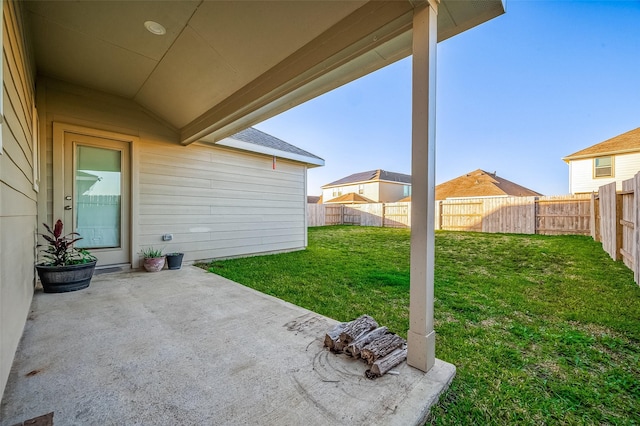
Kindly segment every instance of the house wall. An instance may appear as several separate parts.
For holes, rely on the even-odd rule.
[[[34,189],[34,162],[33,129],[34,81],[33,64],[21,19],[22,13],[20,2],[3,1],[3,97],[2,152],[0,156],[0,394],[4,390],[17,346],[21,337],[32,299],[34,282],[36,215],[36,193]]]
[[[593,159],[572,160],[570,164],[570,190],[572,194],[583,193],[597,192],[599,187],[608,184],[612,182],[616,182],[616,190],[622,190],[622,181],[632,178],[640,169],[640,153],[631,153],[633,154],[616,155],[614,159],[614,178],[593,178]]]
[[[52,221],[53,151],[52,123],[56,121],[135,136],[133,163],[133,210],[138,212],[132,219],[135,240],[132,250],[136,254],[144,247],[164,248],[164,252],[183,251],[187,261],[301,249],[305,247],[305,165],[279,158],[275,171],[272,167],[272,157],[207,145],[192,144],[188,146],[179,145],[177,132],[154,118],[141,107],[130,101],[57,81],[48,79],[38,83],[39,108],[46,114],[46,152],[47,220]],[[174,234],[171,242],[162,242],[162,234]],[[136,255],[133,260],[134,268],[139,260]]]
[[[405,197],[404,192],[404,186],[408,184],[402,184],[382,181],[366,182],[363,185],[364,192],[360,194],[359,189],[360,184],[349,184],[338,187],[341,191],[341,195],[351,193],[355,193],[370,199],[374,202],[395,202]],[[323,203],[337,197],[339,195],[334,195],[335,186],[330,188],[323,189]]]
[[[363,196],[377,202],[379,195],[379,186],[378,182],[370,182],[362,184],[364,192],[361,195],[359,192],[359,188],[360,184],[351,184],[343,185],[339,187],[334,187],[323,189],[323,201],[325,202],[337,197],[339,196],[334,194],[334,190],[339,189],[341,190],[341,195],[351,193],[355,193]]]
[[[383,181],[379,183],[379,198],[380,202],[396,202],[401,199],[405,197],[404,192],[404,188],[407,184],[402,183],[398,183],[386,182]]]

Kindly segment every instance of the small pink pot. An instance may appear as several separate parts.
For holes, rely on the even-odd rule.
[[[145,258],[143,262],[143,265],[146,271],[151,272],[157,272],[163,269],[165,262],[165,258],[163,255],[162,257],[152,258]]]

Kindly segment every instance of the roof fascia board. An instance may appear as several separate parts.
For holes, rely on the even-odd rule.
[[[633,148],[629,149],[612,151],[607,151],[599,153],[583,154],[584,155],[570,156],[564,157],[563,160],[568,163],[569,161],[587,159],[591,159],[599,157],[606,156],[614,155],[635,153],[640,152],[640,148]]]
[[[350,82],[410,55],[411,54],[410,43],[412,33],[410,31],[401,35],[377,49],[369,52],[338,68],[283,96],[270,103],[263,106],[214,131],[201,139],[207,142],[213,142],[229,136],[279,114],[287,110]],[[406,47],[392,55],[386,55],[382,53],[387,45],[400,44]]]
[[[247,115],[273,103],[284,96],[311,83],[320,77],[350,62],[368,52],[410,30],[412,23],[413,6],[407,1],[384,1],[369,2],[339,22],[321,35],[240,90],[181,129],[181,142],[186,145],[224,128],[225,132],[214,136],[218,140],[230,135],[238,128],[232,124]],[[297,104],[288,104],[285,110],[298,104],[305,97],[299,97]],[[256,122],[267,118],[264,112]],[[378,68],[388,62],[382,60]],[[341,84],[357,78],[353,77]]]
[[[447,2],[439,1],[438,13],[447,13],[455,23],[455,25],[448,29],[443,30],[438,32],[438,42],[445,40],[459,34],[505,13],[505,0],[493,1],[496,3],[496,7],[492,9],[487,9],[484,13],[476,15],[472,19],[461,22],[458,22],[451,14],[447,6]]]
[[[269,147],[262,146],[231,138],[226,138],[215,143],[218,145],[242,150],[260,154],[264,154],[278,157],[300,162],[313,166],[324,166],[325,164],[324,160],[318,158],[310,157],[294,153],[283,151]]]
[[[385,180],[367,180],[365,181],[357,181],[338,184],[336,184],[332,185],[332,184],[321,186],[322,189],[336,187],[342,187],[344,186],[355,185],[373,183],[380,183],[380,182],[396,184],[403,185],[411,185],[411,183],[402,182]]]

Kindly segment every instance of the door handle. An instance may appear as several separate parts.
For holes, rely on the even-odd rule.
[[[72,210],[72,207],[70,205],[66,205],[64,208],[64,210]]]

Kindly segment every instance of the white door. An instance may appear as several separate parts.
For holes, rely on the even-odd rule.
[[[130,264],[130,181],[130,143],[104,138],[64,132],[64,221],[66,230],[70,232],[69,224],[72,224],[74,232],[78,232],[83,239],[74,244],[78,248],[85,248],[98,258],[98,265]]]

